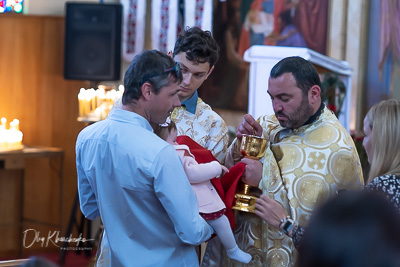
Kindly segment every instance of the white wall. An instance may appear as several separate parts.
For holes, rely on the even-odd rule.
[[[24,3],[24,9],[23,13],[29,15],[45,15],[64,16],[65,12],[64,9],[65,3],[69,1],[67,0],[25,0]],[[98,0],[73,0],[73,2],[101,2]],[[103,3],[119,3],[119,0],[103,0]]]

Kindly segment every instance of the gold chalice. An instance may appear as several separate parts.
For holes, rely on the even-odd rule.
[[[264,155],[266,148],[267,144],[267,140],[263,138],[253,135],[243,135],[240,147],[240,151],[243,157],[254,159],[261,159]],[[240,190],[235,196],[236,201],[232,209],[254,213],[255,211],[255,202],[258,197],[262,194],[261,190],[256,187],[253,187],[247,184],[243,183],[245,185]]]

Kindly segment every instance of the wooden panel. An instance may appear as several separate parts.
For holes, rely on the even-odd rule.
[[[65,152],[64,165],[64,203],[62,211],[64,215],[63,222],[65,231],[70,211],[77,188],[74,150],[77,134],[85,125],[77,121],[78,108],[77,95],[81,87],[89,88],[89,82],[64,80],[63,76],[64,36],[64,17],[38,16],[26,16],[19,14],[1,14],[0,19],[0,27],[2,31],[0,42],[0,117],[6,117],[9,121],[15,118],[20,119],[20,127],[24,135],[23,144],[35,146],[46,146],[63,148]],[[45,159],[30,159],[26,161],[25,208],[25,215],[57,221],[60,212],[57,204],[58,196],[58,179],[53,160]],[[17,193],[14,189],[17,185],[11,181],[0,185],[9,187],[11,189],[0,189],[6,199],[13,199]],[[17,237],[11,236],[7,242],[2,236],[2,241],[13,246]],[[0,246],[0,256],[3,248],[9,251],[10,247],[4,248]],[[0,234],[7,230],[0,227]],[[24,250],[24,254],[30,254],[29,250]]]
[[[13,252],[18,245],[18,229],[15,224],[19,219],[19,213],[20,199],[19,194],[21,187],[21,178],[23,174],[22,170],[0,170],[0,235],[1,239],[0,246],[0,256],[4,256],[5,253]],[[14,194],[10,194],[11,191]]]

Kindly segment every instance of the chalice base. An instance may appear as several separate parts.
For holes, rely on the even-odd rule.
[[[255,212],[255,207],[256,199],[259,198],[254,196],[243,194],[235,194],[235,198],[236,200],[235,204],[232,208],[232,209],[246,212],[253,213]]]

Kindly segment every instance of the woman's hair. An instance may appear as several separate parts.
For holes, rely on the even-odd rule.
[[[396,267],[400,266],[400,218],[393,205],[380,195],[369,192],[352,192],[348,191],[340,194],[315,210],[311,217],[310,221],[299,249],[299,254],[296,267],[376,267],[380,266],[391,267]]]
[[[153,129],[155,134],[161,138],[161,139],[166,140],[168,136],[174,128],[176,131],[177,129],[175,122],[171,120],[170,122],[162,125],[158,124],[152,124]]]
[[[372,138],[373,142],[372,147],[372,156],[369,160],[371,164],[368,181],[371,182],[375,177],[386,174],[395,174],[400,175],[400,101],[393,99],[383,101],[373,106],[366,115],[367,120],[372,130]]]

